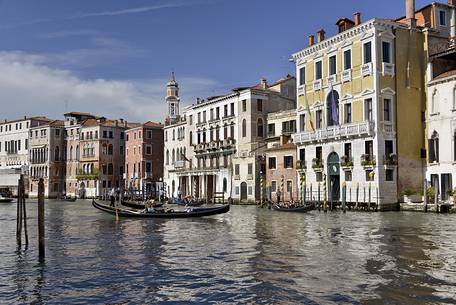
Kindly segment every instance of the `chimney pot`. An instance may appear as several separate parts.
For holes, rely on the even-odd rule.
[[[317,39],[318,43],[323,42],[321,41],[325,40],[325,33],[324,29],[320,29],[317,33]]]
[[[308,45],[310,46],[314,45],[315,41],[315,37],[314,35],[310,35],[308,38]]]
[[[263,89],[267,89],[267,84],[268,86],[267,82],[267,79],[265,78],[261,78],[261,84]]]
[[[355,12],[354,14],[354,18],[355,26],[357,26],[361,24],[361,13],[359,12]]]

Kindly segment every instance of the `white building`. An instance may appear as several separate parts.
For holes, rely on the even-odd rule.
[[[20,175],[23,174],[27,177],[29,170],[29,134],[30,128],[51,122],[50,120],[44,117],[25,117],[22,119],[0,122],[0,189],[9,189],[15,194],[17,190],[17,186]],[[26,188],[26,193],[28,192],[28,188]]]
[[[454,182],[456,178],[456,68],[456,53],[454,49],[452,51],[443,55],[442,57],[434,59],[434,64],[441,59],[446,63],[446,68],[453,67],[453,69],[440,73],[436,76],[428,83],[427,98],[427,120],[426,118],[427,155],[426,179],[438,191],[440,199],[446,201],[449,197],[448,192],[454,189]]]
[[[223,193],[224,199],[232,197],[235,201],[254,202],[259,199],[260,192],[259,183],[260,172],[264,170],[264,156],[266,132],[266,117],[268,113],[284,109],[290,109],[295,107],[295,78],[288,76],[269,86],[265,79],[259,84],[252,87],[235,88],[231,93],[221,96],[211,97],[206,100],[197,100],[197,103],[186,108],[181,115],[174,117],[169,113],[164,129],[165,135],[165,156],[164,179],[170,197],[175,197],[180,193],[210,200],[218,193]],[[174,103],[175,99],[169,99],[170,87],[176,88],[170,92],[178,97],[178,88],[176,83],[172,81],[168,85],[168,104]]]

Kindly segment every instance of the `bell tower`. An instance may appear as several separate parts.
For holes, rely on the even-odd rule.
[[[179,94],[179,89],[177,81],[176,83],[174,72],[172,72],[171,80],[167,83],[167,89],[166,100],[168,108],[167,113],[167,118],[172,119],[177,119],[179,115],[179,105],[180,101]]]

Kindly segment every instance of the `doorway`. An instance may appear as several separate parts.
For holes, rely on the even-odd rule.
[[[328,186],[329,195],[329,199],[333,201],[334,202],[336,202],[340,200],[340,159],[337,153],[333,152],[328,157],[328,163],[327,161],[328,166],[329,188]]]
[[[240,200],[242,201],[246,201],[247,199],[247,184],[246,182],[242,182],[240,188],[241,186],[241,192],[240,196],[241,194]]]

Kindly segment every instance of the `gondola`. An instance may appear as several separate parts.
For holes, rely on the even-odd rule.
[[[205,202],[203,201],[198,201],[186,202],[183,200],[179,200],[181,199],[173,198],[175,199],[170,199],[168,200],[168,204],[173,204],[181,206],[194,207],[198,207],[204,205]]]
[[[278,204],[273,205],[273,209],[277,211],[286,212],[290,212],[305,213],[314,209],[315,209],[315,205],[313,204],[314,203],[305,205],[301,206],[291,207],[287,207],[276,205]]]
[[[126,207],[128,207],[136,209],[145,209],[145,204],[142,202],[129,201],[121,200],[121,204]],[[161,207],[165,204],[163,203],[155,203],[157,204],[153,204],[152,207],[157,208]]]
[[[92,205],[96,208],[104,212],[121,217],[132,218],[190,218],[208,216],[216,215],[226,213],[230,210],[230,206],[226,205],[218,207],[210,208],[206,208],[190,209],[182,211],[178,211],[168,210],[162,209],[155,212],[145,213],[143,212],[130,210],[126,209],[116,208],[100,204],[93,200]]]
[[[11,203],[14,199],[12,198],[0,197],[0,203]]]

